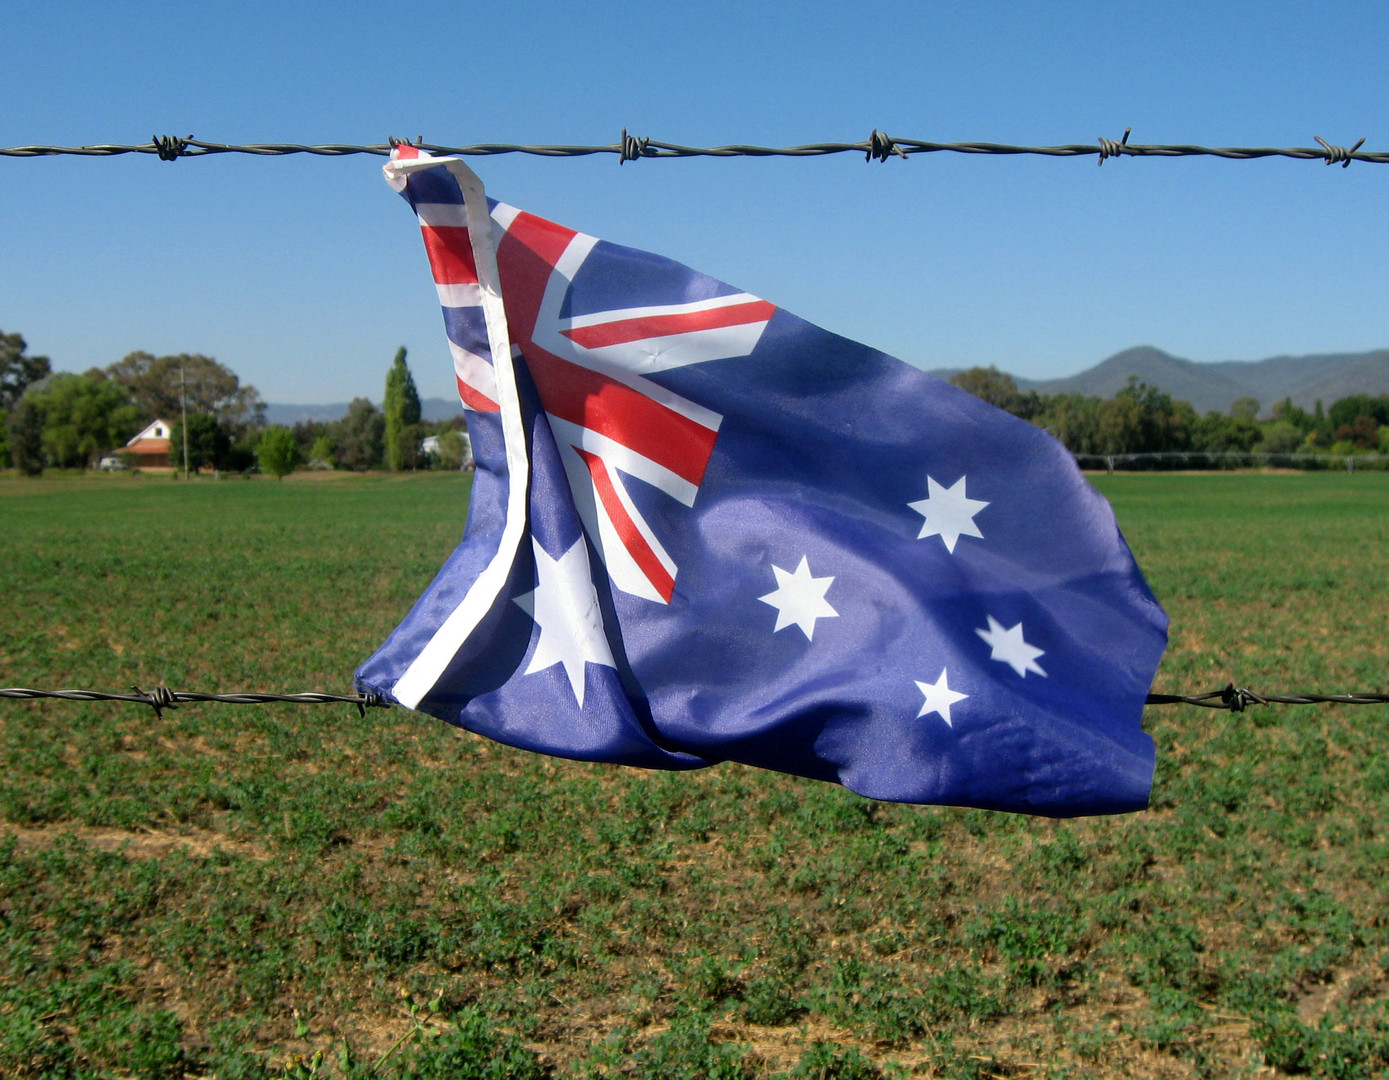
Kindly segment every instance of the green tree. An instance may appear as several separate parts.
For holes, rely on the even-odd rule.
[[[1178,451],[1190,448],[1192,431],[1196,424],[1196,416],[1189,403],[1172,399],[1170,395],[1131,376],[1127,386],[1111,399],[1099,403],[1096,415],[1095,448],[1092,452],[1107,454]]]
[[[298,443],[291,430],[275,424],[264,431],[258,444],[257,457],[261,470],[275,476],[279,479],[293,471],[299,462],[300,456]]]
[[[1374,396],[1367,394],[1356,394],[1339,399],[1331,405],[1327,418],[1332,430],[1353,425],[1360,416],[1369,417],[1377,426],[1389,424],[1389,395]],[[1337,433],[1336,438],[1342,437]]]
[[[1035,392],[1022,393],[1011,375],[1001,372],[994,366],[976,367],[952,375],[949,382],[988,403],[1025,419],[1031,419],[1041,407],[1041,400]]]
[[[140,414],[124,387],[114,382],[61,373],[30,395],[43,410],[43,448],[49,460],[61,467],[87,467],[95,464],[101,455],[121,445],[139,429]]]
[[[188,447],[188,470],[195,473],[208,464],[218,470],[226,469],[232,441],[231,435],[212,413],[192,413],[187,417]],[[181,418],[172,423],[170,435],[170,461],[181,465],[183,449],[183,422]]]
[[[1312,414],[1294,404],[1290,396],[1273,406],[1272,415],[1274,421],[1285,421],[1294,425],[1302,432],[1304,436],[1314,428],[1316,421]]]
[[[1325,449],[1329,447],[1332,437],[1333,425],[1326,415],[1322,399],[1316,399],[1312,421],[1307,440],[1307,446],[1316,449]]]
[[[1290,420],[1278,419],[1262,427],[1259,449],[1269,453],[1293,453],[1300,450],[1305,439],[1304,431],[1295,423]]]
[[[341,467],[354,470],[364,470],[380,467],[383,457],[385,418],[368,398],[356,398],[349,405],[347,415],[333,425],[330,431],[337,449],[338,462]]]
[[[1038,412],[1031,419],[1033,423],[1049,432],[1074,453],[1100,453],[1099,420],[1100,398],[1073,393],[1043,397]]]
[[[234,373],[211,357],[195,354],[182,354],[160,357],[138,350],[104,369],[108,378],[126,387],[146,421],[159,417],[171,421],[180,414],[185,397],[188,413],[211,413],[234,440],[263,425],[264,404],[255,386],[242,386]]]
[[[470,457],[470,447],[465,433],[450,426],[439,433],[439,464],[443,469],[459,470]]]
[[[24,356],[28,345],[19,333],[0,333],[0,413],[8,413],[17,403],[28,386],[51,372],[50,360],[43,356]]]
[[[321,463],[331,468],[336,468],[334,444],[330,436],[325,433],[318,436],[313,443],[309,453],[309,459],[311,463]]]
[[[1236,419],[1256,420],[1262,405],[1259,400],[1251,396],[1237,398],[1229,408],[1229,416]]]
[[[387,466],[393,472],[418,465],[419,449],[419,433],[416,427],[420,420],[420,403],[418,393],[406,362],[406,350],[403,346],[398,349],[386,380],[383,410],[385,417],[385,443]]]
[[[226,467],[228,472],[248,472],[257,464],[257,454],[258,442],[260,431],[252,435],[245,435],[233,442],[228,450]]]
[[[421,445],[424,437],[424,430],[420,424],[409,424],[402,427],[400,433],[401,468],[412,470],[429,467],[428,455],[424,453]]]
[[[1263,433],[1251,415],[1224,415],[1213,411],[1195,422],[1191,444],[1194,449],[1216,452],[1248,452],[1258,445]]]
[[[13,465],[26,475],[35,476],[42,474],[45,463],[43,443],[44,411],[40,403],[27,396],[20,399],[7,418],[6,429],[8,450]]]
[[[1179,451],[1191,448],[1198,421],[1193,406],[1133,377],[1125,388],[1109,400],[1074,393],[1035,397],[1035,408],[1026,418],[1055,436],[1075,454],[1110,454]]]
[[[321,437],[328,436],[331,442],[330,424],[323,421],[305,419],[295,422],[291,428],[300,447],[302,457],[307,461],[315,460],[317,456],[313,451],[313,447]]]

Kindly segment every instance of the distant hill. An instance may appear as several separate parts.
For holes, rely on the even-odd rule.
[[[297,423],[311,421],[324,423],[342,419],[348,411],[348,402],[317,405],[267,404],[265,413],[266,423],[291,426]],[[439,398],[430,398],[421,400],[421,416],[424,421],[435,422],[461,415],[463,411],[458,402]]]
[[[1289,395],[1297,405],[1310,409],[1319,398],[1328,406],[1340,398],[1361,393],[1376,395],[1389,392],[1389,348],[1364,353],[1315,355],[1300,357],[1278,357],[1256,362],[1226,362],[1201,366],[1219,369],[1252,387],[1263,387],[1262,393],[1253,392],[1267,407]]]
[[[1045,394],[1074,393],[1109,398],[1125,387],[1131,375],[1170,394],[1174,398],[1190,402],[1198,412],[1226,412],[1236,399],[1249,396],[1260,401],[1262,413],[1266,415],[1274,404],[1291,396],[1293,403],[1311,411],[1319,398],[1327,406],[1342,397],[1360,393],[1375,395],[1389,393],[1389,349],[1356,354],[1321,354],[1299,357],[1281,356],[1258,361],[1234,361],[1199,363],[1173,356],[1151,346],[1139,346],[1122,351],[1088,370],[1065,378],[1040,381],[1016,378],[1019,387]],[[931,373],[948,379],[958,368]]]
[[[1041,393],[1079,393],[1106,398],[1112,397],[1126,386],[1131,376],[1136,375],[1143,382],[1158,387],[1177,399],[1189,401],[1201,414],[1212,410],[1225,412],[1236,399],[1248,396],[1262,399],[1260,392],[1248,383],[1214,367],[1175,357],[1151,346],[1141,346],[1126,350],[1075,376],[1038,383],[1035,388]]]

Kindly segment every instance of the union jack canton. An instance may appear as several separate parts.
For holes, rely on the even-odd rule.
[[[463,161],[400,146],[385,170],[416,212],[437,289],[477,465],[464,539],[404,621],[357,673],[357,686],[516,747],[578,759],[678,770],[729,760],[835,782],[871,798],[985,807],[1058,816],[1131,810],[1146,806],[1153,769],[1153,742],[1140,730],[1142,705],[1165,644],[1167,619],[1141,577],[1109,509],[1052,437],[897,360],[808,324],[760,299],[654,255],[610,244],[491,200]]]

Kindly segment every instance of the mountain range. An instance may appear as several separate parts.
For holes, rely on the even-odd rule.
[[[1319,399],[1328,407],[1336,400],[1354,394],[1389,394],[1389,348],[1354,354],[1318,354],[1298,357],[1280,356],[1257,361],[1196,362],[1178,357],[1151,346],[1138,346],[1121,352],[1074,376],[1038,381],[1014,376],[1019,388],[1045,394],[1074,393],[1105,398],[1113,397],[1133,376],[1170,394],[1174,399],[1189,401],[1198,412],[1227,412],[1235,400],[1247,397],[1260,401],[1262,415],[1268,415],[1273,405],[1287,398],[1310,412]],[[961,369],[947,369],[930,372],[947,379]]]
[[[1076,375],[1055,379],[1037,380],[1014,376],[1019,388],[1045,394],[1076,393],[1110,399],[1134,377],[1192,405],[1199,413],[1228,411],[1234,400],[1251,397],[1261,402],[1261,414],[1268,415],[1273,405],[1287,398],[1310,412],[1319,399],[1328,407],[1336,400],[1354,394],[1389,394],[1389,348],[1354,354],[1318,354],[1298,357],[1280,356],[1257,361],[1196,362],[1177,357],[1149,345],[1129,348]],[[346,416],[347,402],[322,405],[268,404],[265,415],[268,423],[289,426],[302,421],[330,422]],[[456,401],[430,397],[421,402],[422,419],[433,422],[461,415],[462,409]],[[945,380],[962,369],[937,369],[930,373]]]

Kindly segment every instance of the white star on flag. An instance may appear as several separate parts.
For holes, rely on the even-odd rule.
[[[988,618],[988,629],[978,628],[976,632],[991,648],[991,659],[1009,664],[1020,677],[1031,671],[1046,678],[1046,672],[1035,662],[1037,657],[1044,655],[1044,651],[1025,642],[1021,622],[1006,630],[991,614]]]
[[[616,668],[603,628],[603,622],[584,541],[581,537],[557,560],[553,559],[536,540],[532,539],[538,580],[536,590],[515,599],[515,603],[534,619],[540,629],[540,636],[525,675],[542,670],[561,663],[578,703],[582,709],[585,693],[585,665],[589,661]]]
[[[968,695],[951,690],[947,682],[947,669],[943,669],[936,683],[932,684],[914,680],[915,684],[922,693],[925,700],[917,716],[922,717],[932,712],[938,713],[947,725],[953,728],[951,716],[951,705],[966,699]]]
[[[928,476],[928,498],[907,504],[925,518],[917,539],[939,535],[952,555],[959,536],[983,537],[973,519],[975,515],[990,505],[989,502],[966,498],[966,477],[962,475],[955,484],[948,488]]]
[[[779,610],[774,633],[794,624],[801,628],[808,640],[812,640],[816,620],[820,618],[837,617],[838,613],[825,599],[826,592],[835,579],[831,576],[817,578],[810,575],[807,558],[803,556],[795,572],[791,573],[773,565],[778,584],[777,590],[758,598]]]

